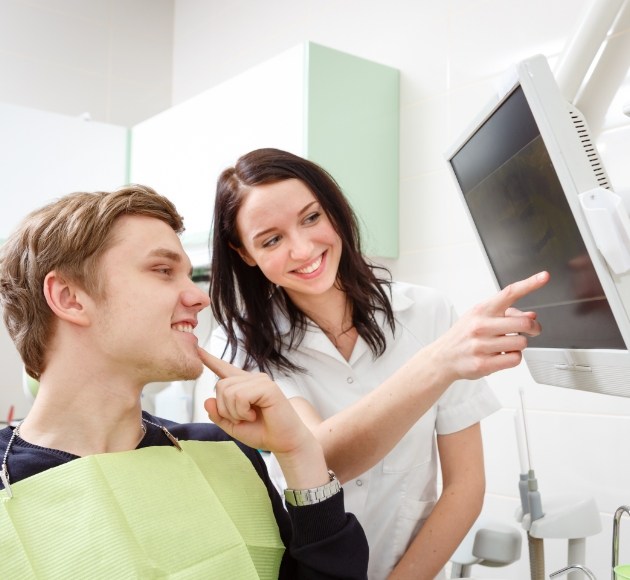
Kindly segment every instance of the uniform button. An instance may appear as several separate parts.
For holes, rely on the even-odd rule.
[[[363,484],[362,480],[358,479],[357,481],[356,479],[356,485],[360,487],[360,486],[364,485]]]
[[[347,378],[347,383],[353,383],[354,381],[354,379],[350,376],[348,377]]]

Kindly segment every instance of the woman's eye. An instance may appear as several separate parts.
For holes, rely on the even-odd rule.
[[[167,275],[165,276],[170,276],[172,273],[172,269],[168,267],[160,267],[153,270],[157,272],[157,273]]]
[[[309,224],[313,223],[317,221],[321,215],[321,213],[319,212],[314,212],[310,214],[304,219],[304,223]]]
[[[279,242],[280,238],[279,236],[275,236],[266,240],[262,244],[264,248],[271,247],[275,245]]]

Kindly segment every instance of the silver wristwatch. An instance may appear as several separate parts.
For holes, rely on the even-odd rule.
[[[341,485],[339,481],[332,470],[328,470],[330,479],[329,482],[319,487],[301,490],[285,489],[284,494],[286,502],[293,506],[300,506],[316,504],[325,500],[338,493],[341,489]]]

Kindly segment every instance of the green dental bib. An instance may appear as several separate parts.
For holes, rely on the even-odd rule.
[[[248,458],[231,442],[180,441],[183,453],[171,446],[145,448],[127,452],[100,454],[77,459],[11,485],[13,497],[9,499],[6,491],[0,491],[0,578],[38,579],[215,579],[276,579],[284,550],[267,490]]]

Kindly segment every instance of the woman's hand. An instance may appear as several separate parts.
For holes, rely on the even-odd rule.
[[[549,281],[549,273],[542,272],[527,279],[513,283],[487,301],[476,306],[464,315],[443,335],[427,348],[436,364],[453,374],[449,382],[459,379],[476,379],[500,370],[516,366],[522,361],[522,352],[527,346],[527,336],[537,336],[542,330],[534,312],[523,312],[511,306],[516,302],[528,294],[537,290]]]

